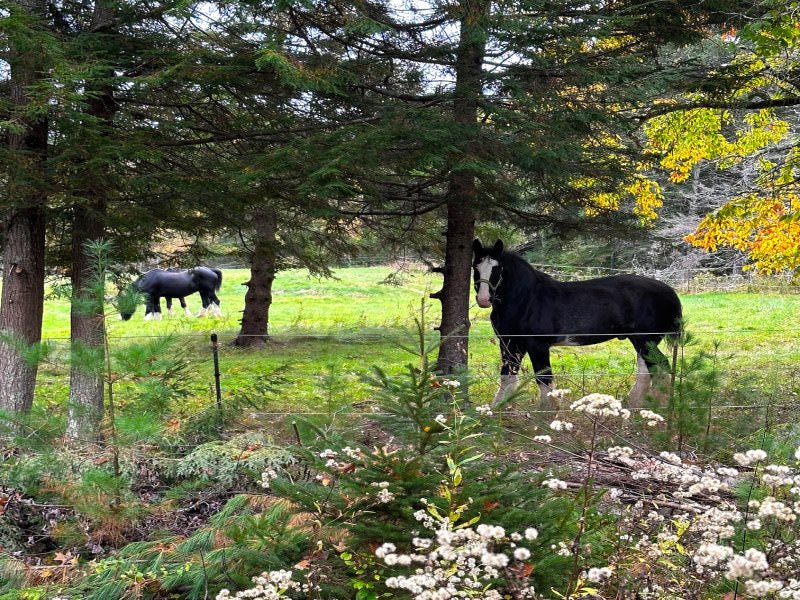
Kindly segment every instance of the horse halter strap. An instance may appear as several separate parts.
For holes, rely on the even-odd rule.
[[[502,273],[502,265],[499,265],[500,269],[500,275],[496,284],[492,284],[489,279],[482,278],[475,280],[476,285],[482,283],[486,283],[492,293],[494,293],[501,284],[503,280]]]

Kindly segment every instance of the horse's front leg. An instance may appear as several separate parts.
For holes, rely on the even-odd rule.
[[[158,296],[155,296],[153,300],[153,320],[157,320],[157,321],[162,319],[161,304],[160,300],[162,299]]]
[[[529,353],[537,382],[540,392],[540,405],[547,408],[551,403],[551,399],[548,394],[553,390],[553,376],[550,362],[549,345],[537,344],[529,348]]]
[[[153,295],[148,293],[145,298],[145,313],[144,320],[150,320],[154,319],[154,310],[155,299]]]
[[[187,307],[187,305],[184,297],[180,297],[179,299],[181,307],[182,307],[186,316],[191,316],[191,312]]]
[[[519,372],[523,355],[522,350],[509,338],[500,337],[501,353],[501,380],[500,385],[493,399],[493,406],[497,406],[516,391],[519,384]]]

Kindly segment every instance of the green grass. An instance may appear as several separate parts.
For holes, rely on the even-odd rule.
[[[226,269],[220,294],[223,318],[166,317],[160,322],[144,321],[142,308],[126,323],[110,317],[108,325],[112,345],[121,345],[155,336],[174,335],[178,348],[191,362],[193,399],[189,406],[205,406],[213,400],[213,373],[209,337],[212,332],[219,334],[222,389],[226,395],[255,393],[255,380],[281,370],[285,379],[283,391],[270,400],[276,410],[317,410],[335,404],[366,400],[370,392],[359,380],[374,364],[395,373],[414,360],[399,344],[414,345],[414,319],[418,317],[422,300],[441,285],[439,277],[420,270],[400,273],[400,286],[382,283],[394,272],[389,267],[358,267],[338,270],[332,279],[313,278],[300,269],[280,272],[275,282],[273,303],[270,313],[270,332],[274,339],[264,351],[241,350],[228,345],[238,332],[248,270]],[[717,361],[732,388],[744,377],[763,385],[781,383],[782,393],[798,389],[800,356],[800,295],[761,295],[736,293],[691,294],[682,298],[687,326],[697,339],[686,351],[711,350],[718,341]],[[552,362],[558,385],[582,392],[600,391],[624,395],[631,385],[636,362],[628,341],[614,341],[590,347],[553,349]],[[498,380],[499,351],[488,320],[488,311],[471,307],[470,374],[475,382],[471,393],[476,403],[490,400]],[[63,350],[69,334],[69,303],[64,299],[49,299],[45,305],[44,337]],[[39,399],[59,404],[66,396],[68,369],[62,364],[49,364],[41,368]],[[438,322],[439,302],[427,300],[430,340],[439,338],[433,328]],[[199,295],[186,299],[192,312],[200,310]]]

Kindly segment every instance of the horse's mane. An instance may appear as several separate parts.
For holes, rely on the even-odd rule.
[[[517,253],[510,251],[504,251],[501,255],[500,259],[503,266],[503,279],[506,281],[513,281],[516,285],[520,285],[528,287],[537,287],[543,285],[550,285],[558,283],[553,277],[535,269],[523,258]]]

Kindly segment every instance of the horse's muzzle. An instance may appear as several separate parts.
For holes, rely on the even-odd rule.
[[[479,307],[484,308],[491,308],[492,306],[491,297],[486,297],[479,295],[476,296],[476,301]]]

